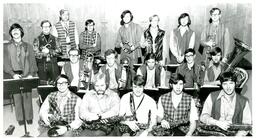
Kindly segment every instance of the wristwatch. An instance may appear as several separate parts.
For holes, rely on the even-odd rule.
[[[68,132],[71,128],[71,127],[68,123],[66,126]]]

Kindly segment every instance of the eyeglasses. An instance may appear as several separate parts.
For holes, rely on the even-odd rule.
[[[60,86],[67,85],[68,82],[63,82],[61,83],[57,82],[57,86]]]
[[[71,54],[68,56],[73,57],[75,57],[80,56],[78,54],[76,55]]]

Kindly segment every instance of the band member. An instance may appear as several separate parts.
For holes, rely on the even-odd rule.
[[[149,53],[145,58],[145,64],[144,64],[140,67],[139,67],[137,71],[137,75],[141,75],[146,82],[145,86],[144,87],[148,89],[149,88],[156,88],[160,86],[161,82],[161,76],[162,67],[158,64],[156,62],[156,55],[153,53]]]
[[[108,88],[106,83],[105,82],[106,78],[104,74],[99,74],[94,78],[96,78],[94,86],[94,90],[91,90],[84,95],[82,102],[80,106],[80,118],[87,122],[92,122],[106,119],[115,116],[117,116],[119,112],[119,107],[120,99],[118,95],[113,91],[109,89]],[[103,130],[91,129],[84,129],[81,134],[81,136],[102,136],[107,135]],[[108,135],[114,135],[114,133],[109,133]]]
[[[142,76],[137,74],[134,78],[133,83],[133,91],[125,94],[121,99],[120,106],[119,116],[132,116],[132,118],[128,118],[127,120],[121,121],[121,123],[127,125],[132,131],[136,133],[136,136],[143,136],[148,135],[152,128],[156,123],[156,111],[157,113],[156,102],[152,98],[143,92],[144,88],[145,82]]]
[[[174,124],[170,121],[176,121],[174,122],[180,121],[184,121],[184,123],[188,121],[190,122],[190,124],[185,126],[178,126],[175,128],[169,130],[173,130],[173,135],[176,136],[182,136],[186,135],[187,136],[191,136],[195,130],[196,128],[196,120],[198,120],[198,114],[194,99],[189,95],[183,92],[185,80],[183,76],[179,74],[175,74],[170,78],[169,82],[170,86],[172,89],[172,91],[168,93],[161,96],[160,97],[158,101],[158,113],[159,119],[161,122],[161,126],[168,129],[172,126],[169,124]]]
[[[220,47],[222,51],[223,55],[223,57],[222,61],[225,62],[226,62],[227,58],[229,53],[233,51],[233,45],[231,45],[231,41],[230,34],[229,30],[225,24],[221,22],[221,10],[218,8],[212,8],[210,11],[210,18],[209,23],[204,29],[202,32],[201,37],[201,46],[204,46],[201,48],[206,48],[201,50],[204,50],[200,52],[202,52],[206,62],[206,66],[208,66],[209,62],[208,58],[208,54],[211,49],[215,47]]]
[[[126,10],[122,12],[121,17],[121,23],[120,21],[121,26],[118,31],[117,39],[116,40],[115,47],[119,55],[120,53],[121,55],[120,59],[127,56],[130,57],[131,61],[131,65],[133,68],[133,64],[138,63],[142,63],[142,54],[140,46],[140,41],[143,30],[141,26],[135,23],[133,23],[133,16],[131,12],[132,11]]]
[[[191,48],[193,49],[195,44],[195,32],[189,27],[191,23],[191,20],[189,14],[185,13],[184,13],[180,15],[178,19],[178,27],[171,32],[170,37],[170,55],[169,53],[171,63],[175,64],[183,62],[185,57],[184,58],[184,53],[186,49]]]
[[[220,48],[218,47],[214,47],[211,51],[210,53],[211,57],[212,65],[208,65],[210,66],[206,69],[204,77],[204,84],[220,85],[220,81],[218,80],[217,79],[221,73],[222,73],[224,69],[223,65],[221,61],[222,57],[222,52]]]
[[[43,20],[41,23],[42,32],[41,33],[38,37],[34,39],[34,50],[36,58],[37,64],[39,70],[38,73],[40,80],[45,82],[48,84],[54,84],[54,81],[56,78],[60,73],[57,63],[57,57],[61,51],[59,41],[52,35],[50,33],[52,27],[51,22],[47,20]]]
[[[70,86],[74,86],[78,87],[78,90],[80,87],[84,87],[82,83],[81,82],[81,78],[83,74],[84,68],[84,63],[81,59],[80,61],[80,53],[79,49],[75,48],[71,48],[68,53],[70,61],[65,63],[65,64],[62,69],[61,74],[64,74],[68,76],[71,82]]]
[[[236,81],[236,77],[234,73],[230,72],[224,72],[220,77],[221,87],[222,85],[222,89],[221,91],[213,92],[208,96],[204,104],[202,112],[200,117],[200,121],[207,124],[208,125],[215,125],[219,127],[224,130],[228,130],[229,127],[233,124],[250,124],[252,123],[250,107],[249,108],[249,103],[247,98],[236,93],[235,88]],[[243,136],[247,135],[248,131],[239,130],[236,135],[239,136]]]
[[[13,79],[30,78],[37,75],[38,68],[37,67],[35,57],[33,50],[33,46],[22,39],[24,35],[24,33],[23,29],[19,24],[15,23],[10,26],[9,33],[12,39],[5,45],[4,46],[4,52],[3,50],[4,58],[3,68],[4,74],[4,79]],[[13,96],[15,105],[15,109],[16,119],[20,125],[24,124],[23,117],[22,107],[22,103],[21,99],[24,99],[25,115],[25,120],[26,120],[28,124],[32,124],[33,118],[32,96],[31,92],[24,92],[23,94],[23,98],[20,96],[22,95],[17,93],[13,94]]]
[[[135,75],[135,71],[131,68],[129,62],[130,64],[130,60],[129,57],[123,57],[125,58],[121,59],[121,63],[120,61],[122,69],[121,78],[119,80],[119,89],[128,90],[128,89],[132,89],[132,81]]]
[[[48,127],[57,126],[61,126],[57,124],[56,125],[54,124],[59,122],[67,123],[66,125],[62,125],[59,131],[58,130],[59,134],[64,134],[64,136],[72,136],[71,128],[72,129],[77,129],[81,126],[82,122],[79,118],[79,107],[81,102],[81,98],[69,90],[70,82],[68,76],[61,74],[56,78],[55,85],[57,87],[58,91],[50,93],[46,98],[43,103],[40,109],[39,114],[40,119],[39,123],[41,127],[46,127],[45,129]],[[47,136],[47,132],[48,130],[44,131],[43,130],[41,135],[42,137]]]
[[[69,19],[70,18],[69,11],[66,9],[61,9],[60,12],[59,22],[57,22],[53,28],[52,33],[52,34],[60,40],[61,50],[62,54],[64,57],[68,57],[68,53],[69,49],[73,48],[77,48],[77,47],[79,43],[79,38],[77,30],[76,25],[74,22]]]
[[[121,65],[116,62],[116,52],[114,50],[110,49],[108,49],[105,53],[105,58],[107,62],[104,66],[101,67],[99,73],[102,73],[106,75],[106,80],[105,80],[107,85],[109,89],[114,90],[116,92],[117,92],[118,86],[118,82],[121,77],[121,74],[122,70]]]
[[[202,77],[201,66],[195,63],[195,57],[196,57],[194,49],[190,48],[187,48],[184,53],[185,59],[185,63],[182,64],[176,69],[176,73],[181,75],[184,76],[185,80],[184,88],[198,88],[198,86],[202,84]]]
[[[149,53],[154,53],[156,56],[156,61],[160,62],[163,65],[166,58],[166,51],[168,50],[165,50],[166,46],[166,38],[165,31],[159,28],[159,23],[160,19],[158,15],[154,15],[149,18],[150,24],[149,26],[144,32],[141,39],[141,47],[146,49],[146,54],[143,55],[147,55]]]
[[[85,23],[85,30],[80,34],[79,39],[79,47],[81,51],[82,55],[81,53],[82,60],[86,54],[86,53],[90,52],[91,53],[95,56],[97,56],[101,54],[101,38],[99,34],[95,30],[95,22],[91,19],[87,19]]]

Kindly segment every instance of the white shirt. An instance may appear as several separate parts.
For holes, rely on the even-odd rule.
[[[73,77],[73,80],[71,82],[71,86],[77,86],[78,87],[80,79],[79,70],[79,60],[78,62],[73,64],[74,63],[70,63],[71,65],[71,69]],[[62,68],[61,74],[66,74],[64,70],[64,68]]]
[[[157,110],[156,103],[151,97],[146,94],[143,94],[145,95],[143,100],[139,107],[136,111],[136,116],[138,120],[139,123],[142,123],[147,124],[148,122],[148,115],[150,109],[151,111],[151,123],[152,125],[156,124],[156,118]],[[130,106],[130,94],[132,94],[132,92],[124,94],[121,99],[120,106],[119,115],[121,116],[125,115],[127,116],[131,116],[132,114]],[[135,108],[137,108],[143,96],[142,94],[142,96],[138,97],[134,96]]]
[[[146,70],[147,68],[147,77],[145,78],[147,78],[145,86],[145,88],[156,88],[155,81],[155,68],[151,70],[147,67]],[[141,73],[140,67],[137,71],[137,75],[139,75],[143,76],[142,71]]]

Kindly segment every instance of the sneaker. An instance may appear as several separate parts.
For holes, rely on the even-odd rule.
[[[33,124],[33,120],[27,120],[27,124]]]
[[[24,125],[24,121],[18,121],[19,126],[20,125]]]

